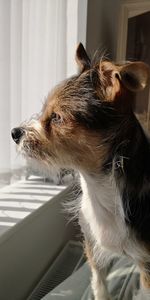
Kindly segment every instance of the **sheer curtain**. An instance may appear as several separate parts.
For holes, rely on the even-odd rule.
[[[1,178],[15,170],[19,169],[22,165],[21,159],[17,157],[14,144],[10,136],[11,129],[22,121],[30,118],[32,114],[39,112],[42,106],[42,101],[52,87],[60,81],[76,72],[76,66],[74,60],[75,49],[78,42],[82,41],[84,45],[86,41],[86,24],[87,0],[7,0],[0,0],[0,138],[1,142],[0,153],[0,174]]]

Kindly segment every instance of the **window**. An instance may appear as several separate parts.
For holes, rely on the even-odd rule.
[[[13,141],[11,139],[10,133],[12,128],[19,125],[22,121],[27,120],[33,115],[41,110],[43,100],[47,95],[50,89],[62,80],[76,72],[76,65],[74,61],[74,55],[77,42],[82,41],[85,45],[86,19],[86,14],[87,0],[82,1],[76,0],[11,0],[7,1],[3,0],[0,3],[0,103],[0,137],[1,141],[0,154],[0,185],[1,189],[0,200],[0,225],[7,219],[7,226],[14,223],[8,219],[8,211],[16,211],[16,216],[20,212],[19,216],[26,216],[25,210],[29,209],[29,206],[31,211],[39,206],[34,203],[29,205],[27,200],[29,194],[35,196],[35,191],[32,180],[35,182],[35,178],[30,178],[31,191],[28,184],[24,183],[30,174],[30,169],[26,170],[24,161],[17,155]],[[16,186],[16,182],[12,187],[12,183],[22,178],[24,178],[20,187]],[[26,197],[19,203],[18,200],[22,198],[23,192]],[[20,204],[20,210],[17,208]]]

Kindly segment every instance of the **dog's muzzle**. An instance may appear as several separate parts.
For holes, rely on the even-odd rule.
[[[16,144],[20,144],[19,143],[21,139],[25,133],[25,132],[24,128],[20,127],[15,127],[17,128],[13,128],[11,132],[11,135]]]

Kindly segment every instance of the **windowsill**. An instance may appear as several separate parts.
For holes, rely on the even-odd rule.
[[[64,185],[58,185],[48,182],[44,182],[43,178],[35,176],[30,176],[29,180],[21,180],[12,184],[6,186],[0,189],[0,235],[2,234],[10,228],[30,214],[52,198],[67,187]]]

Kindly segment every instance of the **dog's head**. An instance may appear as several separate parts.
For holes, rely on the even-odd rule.
[[[108,151],[110,151],[111,141],[115,138],[114,134],[122,128],[126,131],[129,123],[133,123],[132,104],[133,98],[136,91],[144,89],[148,81],[149,75],[149,69],[147,65],[141,62],[135,62],[119,65],[101,59],[97,62],[91,62],[82,44],[79,44],[76,53],[76,59],[80,70],[79,74],[65,81],[56,87],[49,96],[38,119],[23,125],[12,130],[12,136],[17,145],[19,151],[26,157],[40,161],[48,165],[70,166],[80,169],[87,169],[93,171],[100,168],[107,155]]]

